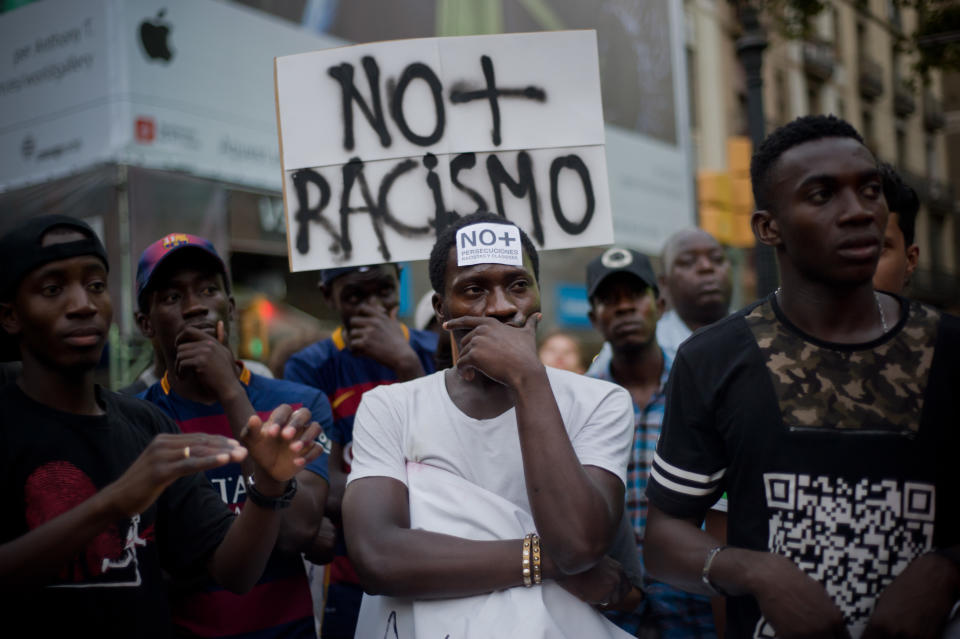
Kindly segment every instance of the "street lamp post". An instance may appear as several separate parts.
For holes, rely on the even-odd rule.
[[[757,9],[750,1],[740,2],[739,15],[743,29],[743,33],[736,43],[738,57],[745,70],[747,93],[747,110],[749,133],[754,151],[758,148],[765,135],[765,118],[763,104],[763,86],[762,69],[763,53],[768,44],[764,30],[760,24]],[[774,250],[766,245],[757,243],[755,251],[755,264],[757,275],[757,295],[762,298],[774,291],[778,285],[778,275]]]

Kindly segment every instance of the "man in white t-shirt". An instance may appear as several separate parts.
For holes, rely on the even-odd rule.
[[[537,358],[535,332],[540,316],[537,251],[522,230],[498,215],[478,213],[462,218],[441,232],[431,254],[430,272],[437,318],[453,334],[455,367],[410,382],[379,387],[365,394],[354,424],[354,460],[342,507],[348,550],[366,592],[388,596],[389,604],[378,607],[365,598],[357,633],[391,631],[389,636],[472,637],[506,636],[522,629],[524,636],[626,636],[582,602],[604,606],[616,603],[631,587],[618,563],[605,556],[622,516],[626,467],[632,435],[632,410],[629,395],[619,386],[543,366]],[[396,612],[403,601],[413,613]]]

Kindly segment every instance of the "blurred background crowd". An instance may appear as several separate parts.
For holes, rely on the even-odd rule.
[[[101,367],[102,381],[115,389],[129,384],[152,364],[152,349],[133,324],[132,278],[137,256],[156,238],[174,231],[209,237],[229,264],[239,310],[234,336],[239,355],[281,376],[287,356],[335,330],[339,319],[319,295],[317,273],[289,273],[273,98],[272,57],[348,44],[403,38],[584,28],[597,29],[607,138],[607,161],[617,243],[649,255],[662,274],[661,252],[670,234],[697,225],[719,241],[730,264],[731,308],[738,308],[777,288],[773,254],[756,246],[749,224],[752,203],[748,166],[753,146],[765,133],[804,114],[833,113],[855,125],[880,160],[891,164],[921,199],[915,234],[920,259],[906,295],[954,312],[960,309],[960,204],[955,186],[960,179],[960,4],[935,0],[589,0],[92,0],[80,3],[57,0],[1,0],[0,21],[0,232],[44,210],[84,218],[103,238],[111,259],[110,288],[117,293],[115,322]],[[603,340],[590,326],[584,271],[599,248],[546,251],[541,255],[544,315],[541,354],[545,361],[583,372]],[[432,314],[418,303],[430,289],[425,263],[413,262],[401,269],[399,315],[409,325],[425,329]]]

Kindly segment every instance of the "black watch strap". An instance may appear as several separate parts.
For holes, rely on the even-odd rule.
[[[270,510],[279,510],[290,506],[297,490],[297,482],[295,477],[290,479],[284,492],[280,496],[272,497],[264,495],[255,487],[253,476],[251,475],[247,477],[246,487],[247,491],[247,499],[262,508]]]

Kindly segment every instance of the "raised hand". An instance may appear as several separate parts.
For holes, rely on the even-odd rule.
[[[522,326],[515,326],[490,317],[463,316],[444,322],[444,329],[454,332],[470,331],[460,340],[456,367],[461,376],[468,381],[472,380],[476,370],[493,380],[515,389],[532,373],[544,371],[536,352],[536,330],[542,315],[538,312],[530,315]]]
[[[393,370],[401,380],[420,376],[424,372],[417,355],[404,334],[401,324],[396,319],[396,308],[389,315],[381,306],[364,303],[358,307],[358,313],[350,319],[347,334],[349,349],[355,354],[369,357]]]
[[[223,321],[217,321],[216,338],[200,328],[186,326],[177,337],[176,342],[177,352],[175,366],[177,376],[182,378],[192,376],[203,386],[215,395],[221,402],[232,393],[243,392],[237,373],[237,365],[233,354],[228,345]]]
[[[191,434],[159,434],[118,479],[104,488],[102,492],[124,517],[130,517],[143,512],[157,499],[166,488],[178,478],[225,465],[232,462],[241,462],[249,452],[236,440],[216,435],[195,433]]]
[[[317,422],[310,422],[311,412],[303,406],[295,411],[287,404],[281,404],[271,414],[267,421],[263,422],[257,415],[251,415],[240,438],[249,450],[252,460],[275,482],[286,483],[304,466],[322,453],[322,447],[314,441],[322,429]]]

